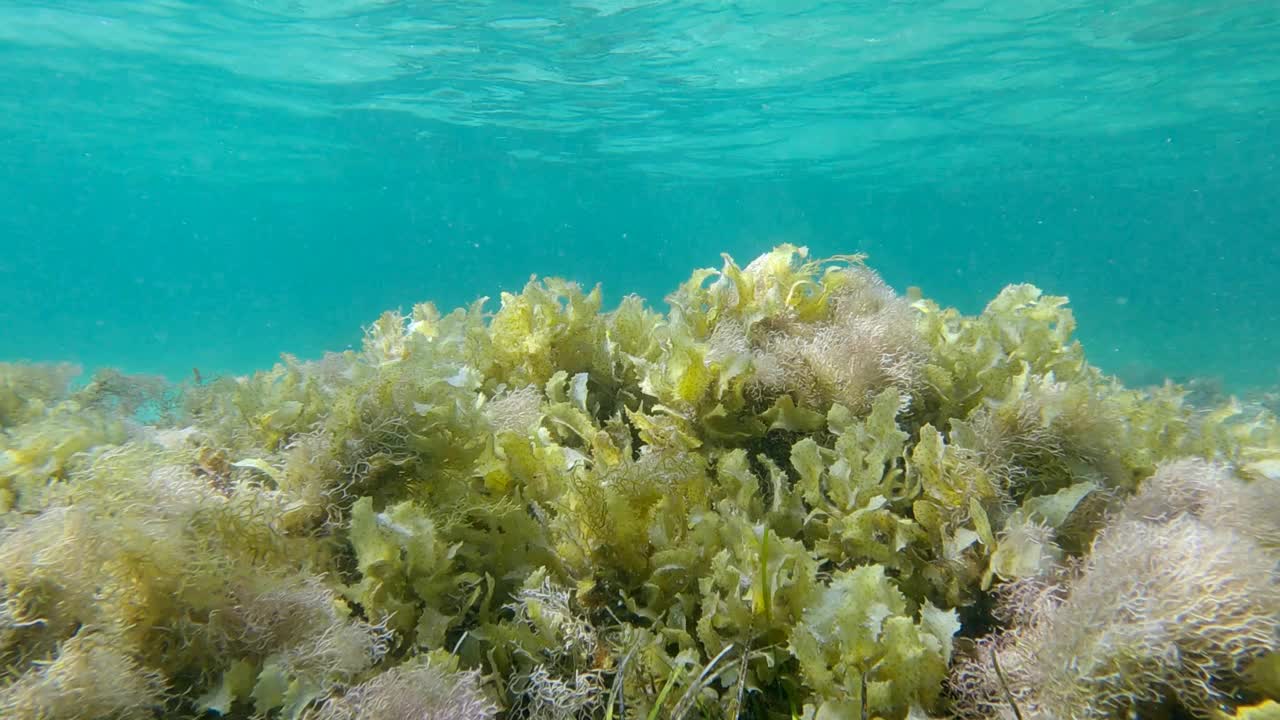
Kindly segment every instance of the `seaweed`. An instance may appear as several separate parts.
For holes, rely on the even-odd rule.
[[[600,291],[551,277],[444,314],[429,303],[383,314],[366,328],[362,349],[305,361],[289,356],[261,373],[175,386],[104,370],[78,388],[71,367],[0,364],[0,711],[13,718],[195,718],[347,720],[385,718],[733,718],[1110,717],[1124,714],[1265,717],[1279,694],[1280,425],[1263,405],[1224,398],[1195,400],[1183,385],[1128,389],[1088,362],[1065,298],[1014,284],[974,317],[893,291],[858,255],[812,259],[805,248],[783,245],[742,267],[726,255],[720,267],[696,270],[658,312],[633,295],[607,310]]]

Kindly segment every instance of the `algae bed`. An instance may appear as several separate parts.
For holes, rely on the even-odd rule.
[[[381,316],[367,328],[363,349],[180,386],[103,370],[77,387],[67,366],[0,364],[0,717],[30,719],[250,718],[376,720],[518,718],[928,718],[1278,717],[1280,668],[1280,425],[1266,409],[1228,400],[1203,408],[1180,386],[1127,389],[1088,363],[1065,301],[1025,284],[1007,287],[976,317],[892,290],[857,256],[811,259],[803,248],[781,246],[748,264],[695,271],[659,312],[634,295],[605,310],[599,292],[554,279],[531,280],[522,292],[443,314],[429,303]]]

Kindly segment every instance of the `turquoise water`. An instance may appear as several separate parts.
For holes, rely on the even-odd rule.
[[[1027,281],[1071,297],[1093,362],[1132,381],[1207,375],[1242,389],[1280,383],[1280,4],[1250,0],[1206,2],[846,2],[599,0],[475,2],[94,0],[39,3],[7,0],[0,13],[0,359],[64,360],[183,377],[266,367],[283,351],[308,356],[358,343],[361,328],[384,310],[431,298],[444,307],[518,288],[532,272],[603,283],[609,299],[636,291],[657,302],[695,267],[718,264],[721,251],[745,261],[779,241],[809,245],[815,254],[860,251],[898,288],[915,285],[942,301],[975,312],[1006,283]]]

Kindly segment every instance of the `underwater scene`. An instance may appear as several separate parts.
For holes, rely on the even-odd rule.
[[[1022,1],[618,0],[0,0],[0,718],[20,720],[1280,720],[1280,4],[1247,0]]]

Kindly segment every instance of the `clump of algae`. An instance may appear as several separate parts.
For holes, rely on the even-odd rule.
[[[599,292],[551,278],[444,315],[430,304],[382,315],[367,330],[363,349],[306,362],[288,356],[271,371],[176,388],[108,372],[73,390],[71,368],[0,364],[0,716],[8,718],[575,718],[771,718],[1072,717],[1250,714],[1280,698],[1276,508],[1280,506],[1280,427],[1268,412],[1234,402],[1195,408],[1183,388],[1126,389],[1087,362],[1065,300],[1024,284],[1007,287],[976,317],[896,294],[856,255],[813,260],[803,248],[781,246],[748,264],[695,271],[658,313],[635,296],[606,311]],[[1101,639],[1080,632],[1092,623],[1109,634]]]

